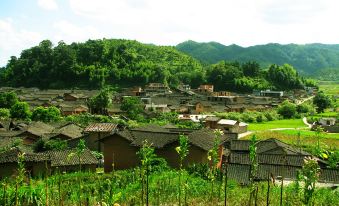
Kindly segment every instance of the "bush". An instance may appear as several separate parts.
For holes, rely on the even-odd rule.
[[[5,119],[10,117],[10,110],[5,108],[0,108],[0,119]]]
[[[313,113],[314,113],[315,110],[314,109],[312,105],[304,103],[304,104],[297,105],[296,109],[298,113],[308,114]]]
[[[296,105],[286,100],[287,101],[285,101],[280,105],[279,106],[277,112],[278,110],[278,114],[282,115],[285,119],[288,119],[294,117],[296,114]]]
[[[12,118],[21,119],[30,119],[31,115],[30,108],[29,110],[29,105],[25,102],[18,102],[12,106],[10,110],[10,115]]]
[[[32,114],[32,120],[37,121],[49,122],[53,121],[57,121],[61,119],[61,114],[59,109],[53,106],[47,108],[43,107],[40,106],[35,109]]]

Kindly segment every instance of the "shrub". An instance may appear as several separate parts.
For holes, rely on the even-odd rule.
[[[284,118],[288,119],[294,117],[296,113],[296,105],[286,100],[287,101],[285,101],[280,105],[279,106],[277,112],[278,110],[278,114],[282,115]]]
[[[10,110],[5,108],[0,108],[0,119],[5,119],[10,117]]]
[[[61,114],[59,109],[53,106],[46,108],[41,106],[36,108],[35,109],[32,114],[32,120],[37,121],[49,122],[53,121],[57,121],[61,119]]]
[[[29,105],[25,102],[18,102],[12,106],[10,110],[10,114],[12,118],[21,119],[29,119],[31,115],[30,108],[29,110]]]

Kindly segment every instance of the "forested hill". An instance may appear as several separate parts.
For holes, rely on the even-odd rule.
[[[106,85],[114,85],[119,87],[142,86],[151,82],[157,82],[167,84],[172,87],[176,86],[180,83],[189,84],[193,88],[197,88],[200,84],[209,83],[214,84],[216,90],[223,90],[239,92],[251,92],[255,89],[271,89],[288,90],[302,88],[306,85],[314,85],[314,83],[300,76],[292,66],[286,64],[272,65],[267,69],[263,70],[257,62],[247,62],[243,63],[222,61],[212,65],[202,64],[197,60],[173,47],[143,44],[136,41],[126,40],[104,39],[102,40],[89,40],[83,43],[73,43],[68,45],[61,41],[55,46],[48,40],[44,40],[38,45],[22,51],[20,57],[11,57],[6,67],[0,69],[0,86],[52,88],[72,88],[76,87],[89,89],[102,87]]]
[[[283,45],[279,44],[270,44],[253,46],[245,48],[235,45],[226,46],[216,42],[202,43],[191,41],[187,41],[177,45],[176,48],[206,63],[215,63],[222,60],[231,61],[238,61],[243,62],[253,60],[258,62],[263,65],[276,64],[282,64],[287,63],[293,66],[301,73],[310,75],[318,73],[320,69],[339,68],[339,45],[313,44],[300,45],[294,44]]]
[[[101,40],[89,40],[83,43],[73,43],[69,45],[59,41],[58,45],[53,46],[50,40],[43,40],[39,45],[22,51],[20,57],[12,57],[5,68],[0,69],[0,86],[15,86],[50,88],[68,88],[72,87],[97,88],[105,84],[112,84],[124,86],[137,85],[143,85],[150,82],[162,82],[170,84],[177,84],[182,81],[196,86],[201,83],[203,72],[202,65],[196,60],[190,56],[178,51],[174,47],[149,45],[130,40],[108,39]]]

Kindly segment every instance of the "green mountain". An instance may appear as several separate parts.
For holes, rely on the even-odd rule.
[[[158,46],[146,44],[131,40],[111,39],[104,39],[102,40],[91,40],[81,43],[73,43],[69,45],[61,41],[55,46],[48,40],[44,40],[38,45],[22,51],[20,57],[11,57],[8,64],[4,68],[0,69],[0,86],[15,86],[50,88],[68,88],[72,87],[89,88],[97,88],[106,84],[113,85],[127,86],[136,85],[144,85],[150,82],[159,82],[176,85],[180,82],[185,82],[195,86],[200,85],[203,72],[203,68],[200,62],[188,55],[181,52],[170,46]]]
[[[226,46],[216,42],[200,43],[192,41],[187,41],[177,45],[176,48],[181,51],[186,53],[202,61],[210,64],[218,62],[222,60],[229,61],[237,61],[244,62],[253,60],[259,62],[263,67],[272,64],[276,64],[280,65],[287,63],[291,65],[299,71],[300,73],[308,75],[314,75],[320,72],[318,71],[326,68],[339,68],[339,44],[334,45],[320,44],[308,44],[304,45],[290,44],[286,45],[276,44],[270,44],[247,47],[243,47],[235,45]]]
[[[136,41],[115,39],[104,39],[102,40],[91,40],[81,43],[66,44],[61,41],[55,47],[50,40],[43,40],[39,45],[23,50],[19,57],[11,57],[6,67],[0,69],[0,86],[52,88],[100,88],[106,85],[114,85],[119,87],[142,86],[151,82],[160,82],[174,87],[180,83],[190,84],[192,88],[197,88],[200,84],[207,83],[214,84],[216,90],[238,91],[251,93],[255,89],[271,89],[288,90],[314,84],[298,75],[293,67],[281,61],[281,66],[275,65],[270,66],[268,70],[262,70],[257,62],[247,62],[242,64],[222,61],[212,65],[204,64],[189,55],[177,50],[175,47],[144,44]],[[226,47],[217,43],[205,44],[209,49],[202,50],[212,57],[218,52],[208,52],[221,50],[228,51],[228,58],[232,59],[235,51],[241,52],[245,49],[235,45]]]

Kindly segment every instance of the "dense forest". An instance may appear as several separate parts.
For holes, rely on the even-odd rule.
[[[265,66],[272,64],[280,64],[288,63],[297,69],[301,74],[310,75],[317,77],[321,74],[325,75],[327,80],[334,80],[339,79],[338,72],[339,74],[339,45],[313,44],[300,45],[294,44],[283,45],[277,44],[270,44],[253,46],[245,48],[235,45],[226,46],[216,42],[202,43],[191,41],[186,41],[176,46],[177,49],[186,53],[204,62],[212,64],[223,60],[228,61],[234,61],[234,60],[242,62],[251,61],[256,61]],[[326,75],[326,73],[322,72],[323,69],[330,69],[332,75]]]
[[[105,39],[101,40],[89,40],[83,43],[73,43],[69,45],[61,41],[55,47],[50,40],[44,40],[38,45],[22,51],[20,57],[11,57],[6,67],[0,69],[0,86],[52,88],[98,88],[108,85],[125,86],[144,85],[151,82],[160,82],[174,87],[180,83],[189,84],[194,88],[203,83],[213,83],[217,90],[225,90],[243,92],[250,92],[254,89],[278,89],[287,90],[297,88],[301,88],[305,85],[313,85],[311,82],[300,77],[293,67],[287,64],[270,66],[266,69],[261,69],[257,62],[250,61],[242,63],[222,61],[212,65],[204,64],[190,56],[179,51],[174,47],[143,44],[136,41],[112,39]]]

